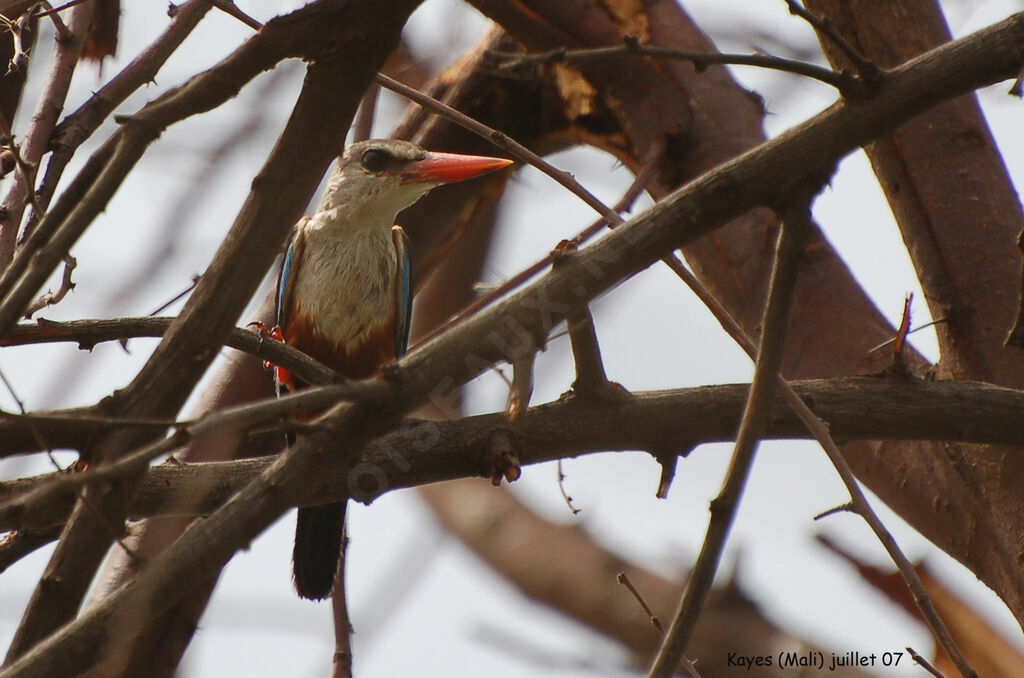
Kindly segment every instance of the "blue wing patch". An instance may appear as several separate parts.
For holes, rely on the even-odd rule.
[[[402,358],[407,351],[411,321],[412,293],[411,272],[409,253],[410,246],[408,236],[402,228],[396,225],[392,227],[392,238],[397,257],[397,265],[395,292],[396,298],[395,347],[396,359]]]
[[[291,297],[305,242],[303,229],[301,228],[309,217],[304,217],[297,224],[290,239],[283,259],[278,281],[275,308],[275,323],[283,329],[287,323],[291,308]]]

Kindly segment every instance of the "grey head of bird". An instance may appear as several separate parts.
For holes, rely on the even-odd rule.
[[[457,182],[508,166],[512,161],[500,158],[430,152],[410,142],[398,140],[368,140],[349,145],[339,159],[336,169],[330,177],[317,211],[337,210],[341,219],[391,226],[397,213],[411,205],[433,188],[441,184]]]

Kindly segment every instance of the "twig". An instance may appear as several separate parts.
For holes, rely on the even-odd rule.
[[[836,514],[848,512],[856,512],[856,509],[850,501],[841,505],[839,505],[821,512],[813,516],[813,521],[818,521]]]
[[[898,374],[909,374],[909,368],[904,355],[904,349],[911,322],[911,307],[913,299],[913,293],[906,295],[900,324],[895,336],[893,345],[891,369]]]
[[[511,423],[515,423],[529,406],[534,387],[534,368],[536,356],[536,350],[531,350],[525,355],[512,361],[513,377],[506,408],[506,415]]]
[[[77,259],[69,254],[64,257],[64,268],[60,288],[55,292],[48,292],[42,295],[28,306],[25,312],[25,318],[30,319],[33,314],[42,309],[59,303],[69,292],[73,290],[76,286],[72,279],[72,274],[77,265]]]
[[[68,90],[92,15],[92,8],[89,4],[74,7],[69,23],[73,39],[58,40],[49,72],[30,124],[21,146],[21,153],[24,160],[29,166],[37,166],[42,156],[46,151],[60,112],[64,107]],[[20,225],[30,195],[35,189],[33,183],[16,176],[13,185],[0,206],[0,267],[6,267],[12,259]]]
[[[30,58],[29,54],[30,50],[25,47],[25,42],[24,32],[29,31],[32,18],[31,12],[25,12],[15,20],[11,20],[0,14],[0,21],[12,35],[12,55],[9,62],[6,66],[6,73],[23,72],[28,66]]]
[[[56,525],[36,530],[18,530],[10,532],[0,539],[0,575],[14,563],[49,543],[58,539],[62,530],[62,525]]]
[[[373,83],[364,94],[357,111],[355,119],[352,126],[352,137],[353,143],[370,139],[372,132],[380,88],[379,84]]]
[[[852,64],[864,82],[870,84],[874,83],[880,75],[880,70],[875,63],[867,59],[841,35],[835,29],[828,17],[819,18],[805,8],[795,0],[785,0],[791,14],[796,15],[807,22],[823,40],[833,43],[846,57]]]
[[[77,342],[82,349],[92,349],[96,344],[111,341],[125,341],[132,338],[162,337],[176,319],[168,317],[132,317],[108,319],[86,319],[67,322],[57,322],[40,318],[35,324],[20,324],[0,339],[0,347],[61,342]],[[225,341],[225,345],[284,367],[309,384],[325,384],[337,381],[338,377],[336,372],[302,352],[280,341],[268,340],[261,332],[236,327]]]
[[[173,20],[161,36],[137,56],[128,66],[101,88],[84,104],[58,124],[51,137],[52,154],[37,192],[38,210],[34,207],[26,222],[23,241],[34,231],[51,199],[67,165],[76,150],[130,94],[153,79],[160,68],[211,7],[207,0],[190,0],[178,8]]]
[[[619,572],[616,578],[617,582],[627,588],[644,610],[653,626],[655,627],[660,635],[664,637],[665,631],[660,620],[655,614],[635,587],[625,572]]]
[[[608,222],[617,224],[622,222],[620,217],[574,179],[569,172],[559,170],[538,155],[501,132],[490,127],[413,88],[405,85],[385,75],[378,73],[376,79],[379,84],[415,102],[425,109],[450,120],[489,141],[514,157],[535,167],[577,196],[602,215]]]
[[[970,666],[935,609],[925,587],[913,565],[900,548],[892,535],[870,505],[855,477],[828,431],[828,427],[819,419],[813,416],[802,400],[791,391],[785,391],[784,395],[788,404],[796,408],[802,419],[806,417],[812,433],[819,442],[839,474],[851,497],[849,509],[857,513],[870,527],[895,564],[911,592],[917,606],[940,646],[945,650],[965,678],[977,678],[977,674]]]
[[[564,501],[573,515],[578,515],[582,510],[574,506],[572,497],[566,491],[564,483],[566,477],[563,471],[563,461],[561,458],[557,460],[556,468],[557,476],[557,485]]]
[[[635,587],[625,572],[619,572],[616,577],[617,582],[627,588],[641,606],[658,632],[660,636],[664,637],[665,632],[660,620],[653,612],[640,593]],[[684,656],[680,662],[691,678],[701,678],[694,661]]]
[[[937,678],[947,678],[939,671],[926,659],[915,651],[912,647],[907,646],[906,649],[914,661],[928,672]]]
[[[191,282],[187,287],[162,304],[154,310],[148,314],[148,317],[152,317],[156,316],[163,311],[192,292],[200,280],[201,276],[197,275],[193,275]]]
[[[768,297],[762,320],[763,333],[758,351],[754,377],[734,448],[733,455],[724,485],[711,505],[711,515],[705,539],[668,633],[648,674],[650,678],[668,678],[672,676],[684,653],[711,586],[752,465],[758,444],[768,424],[771,401],[782,359],[790,307],[804,242],[812,227],[810,215],[810,196],[794,196],[795,203],[785,210],[774,263]]]
[[[332,590],[331,599],[334,625],[335,641],[335,650],[332,657],[331,678],[351,678],[353,658],[351,638],[353,631],[348,608],[345,581],[348,541],[347,528],[343,519],[343,531],[341,543],[341,550],[337,573]]]
[[[573,391],[583,397],[595,397],[611,403],[628,395],[625,389],[609,381],[604,368],[599,344],[591,314],[588,307],[584,306],[570,312],[567,321],[567,325],[575,364],[576,378],[572,385]]]
[[[60,17],[59,12],[90,0],[72,0],[54,9],[47,0],[41,0],[36,7],[46,7],[45,11],[36,13],[36,18],[50,17],[55,27],[58,42],[66,42],[72,38],[72,33]]]
[[[948,322],[948,318],[942,317],[944,318],[938,318],[913,328],[907,332],[907,336],[930,327],[946,322]],[[897,340],[895,336],[871,348],[868,352],[869,354],[880,350],[892,344]]]
[[[0,132],[3,138],[0,146],[3,150],[6,158],[8,157],[20,174],[21,180],[27,185],[33,185],[36,174],[36,167],[28,163],[22,158],[19,146],[15,142],[8,122],[0,114]],[[41,211],[34,190],[27,195],[27,199],[34,209]]]
[[[627,35],[623,45],[592,48],[572,49],[563,48],[532,54],[492,51],[492,55],[504,61],[499,68],[515,68],[525,65],[556,63],[576,63],[617,56],[630,55],[689,61],[698,72],[712,65],[723,64],[752,66],[796,74],[813,79],[838,89],[844,96],[849,94],[858,84],[856,79],[847,72],[838,72],[813,64],[766,54],[740,54],[684,50],[640,43],[636,38]]]
[[[263,24],[243,11],[231,0],[209,0],[210,4],[255,30],[260,30],[263,26]]]
[[[61,470],[60,466],[53,454],[53,448],[44,438],[40,429],[35,422],[29,421],[29,428],[36,443],[39,447],[39,449],[44,450],[50,462],[56,470]],[[6,373],[0,370],[0,381],[2,381],[9,394],[15,402],[22,417],[26,416],[26,410],[24,403],[18,395],[10,381],[6,378]]]
[[[486,294],[478,298],[452,317],[446,325],[439,326],[417,343],[426,342],[442,332],[448,327],[472,315],[506,295],[540,273],[552,263],[554,254],[550,252],[543,257],[510,278]],[[634,178],[633,182],[612,209],[617,213],[627,211],[646,188],[658,171],[656,163],[657,156],[661,153],[661,149],[654,149],[647,160]],[[576,250],[585,242],[589,240],[606,227],[607,220],[601,217],[567,242]]]

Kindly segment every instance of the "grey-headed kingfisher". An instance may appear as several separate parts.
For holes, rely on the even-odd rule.
[[[281,268],[277,293],[276,320],[284,341],[326,364],[347,378],[360,379],[374,375],[383,364],[401,357],[407,348],[412,292],[408,240],[402,228],[394,224],[397,213],[438,185],[468,179],[512,164],[508,159],[429,152],[412,143],[393,140],[372,140],[353,144],[345,149],[313,215],[300,220],[293,231]],[[299,508],[293,557],[295,587],[302,598],[321,599],[329,597],[338,569],[344,524],[344,503]],[[292,391],[303,386],[282,368],[274,369],[279,385]]]

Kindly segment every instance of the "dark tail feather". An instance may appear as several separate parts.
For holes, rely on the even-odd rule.
[[[341,551],[345,510],[345,502],[338,502],[333,504],[299,509],[293,555],[293,571],[296,590],[302,598],[317,600],[323,599],[329,596],[337,574]]]

